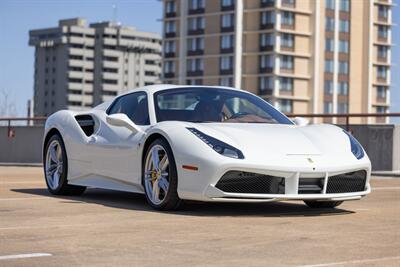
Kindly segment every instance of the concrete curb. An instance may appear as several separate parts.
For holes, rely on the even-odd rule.
[[[0,163],[0,166],[3,167],[41,167],[44,165],[41,163]]]
[[[400,171],[372,171],[372,176],[390,177],[396,178],[400,178]]]

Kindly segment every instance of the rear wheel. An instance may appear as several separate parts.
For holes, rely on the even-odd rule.
[[[342,201],[324,201],[306,200],[308,201],[304,201],[306,205],[312,208],[334,208],[342,204],[344,202]]]
[[[48,188],[49,192],[55,195],[80,195],[85,191],[86,187],[72,185],[68,185],[67,174],[68,166],[68,162],[65,148],[64,143],[61,137],[57,133],[51,137],[47,143],[45,150],[44,159],[44,170],[46,183]]]
[[[143,168],[143,182],[146,198],[149,204],[154,208],[158,210],[171,210],[178,209],[182,202],[177,193],[177,182],[178,180],[176,166],[173,154],[168,142],[163,139],[156,139],[149,147],[144,158]]]

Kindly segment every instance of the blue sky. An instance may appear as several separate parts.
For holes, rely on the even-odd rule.
[[[117,20],[126,25],[134,26],[140,30],[156,32],[161,32],[161,3],[156,0],[127,0],[123,1],[91,0],[82,1],[72,0],[65,1],[55,0],[0,0],[0,6],[0,89],[10,91],[10,98],[16,102],[18,115],[22,116],[26,115],[26,101],[33,96],[33,70],[34,48],[28,46],[28,31],[32,29],[56,26],[59,19],[77,17],[84,17],[90,22],[95,22],[113,19],[113,5],[117,5]],[[392,36],[394,45],[392,55],[392,61],[394,65],[392,69],[392,88],[391,93],[392,107],[391,111],[400,112],[400,53],[398,45],[400,44],[400,26],[394,26]],[[400,7],[394,7],[393,18],[395,24],[400,24]]]

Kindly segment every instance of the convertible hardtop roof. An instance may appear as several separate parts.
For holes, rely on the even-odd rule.
[[[200,90],[203,88],[216,88],[232,90],[238,90],[242,91],[239,89],[231,87],[217,86],[197,85],[183,85],[163,84],[158,84],[156,85],[152,85],[136,88],[123,93],[123,94],[120,95],[125,95],[134,92],[140,91],[144,91],[152,94],[156,92],[168,89],[185,88],[197,88]]]
[[[170,89],[185,88],[197,88],[200,90],[203,88],[208,88],[225,89],[229,90],[244,91],[241,89],[239,89],[231,87],[218,86],[198,85],[184,85],[162,84],[158,84],[156,85],[150,85],[142,87],[139,87],[125,92],[116,96],[111,100],[102,103],[95,107],[93,108],[96,109],[100,109],[104,110],[107,109],[110,104],[117,98],[121,96],[129,94],[135,92],[146,92],[150,94],[153,94],[159,91]]]

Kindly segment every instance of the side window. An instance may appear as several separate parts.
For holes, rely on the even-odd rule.
[[[117,113],[123,113],[127,115],[135,124],[140,125],[150,125],[149,117],[148,106],[147,94],[143,92],[137,92],[139,93],[134,93],[123,96],[118,98],[112,105],[108,113],[109,115]]]

